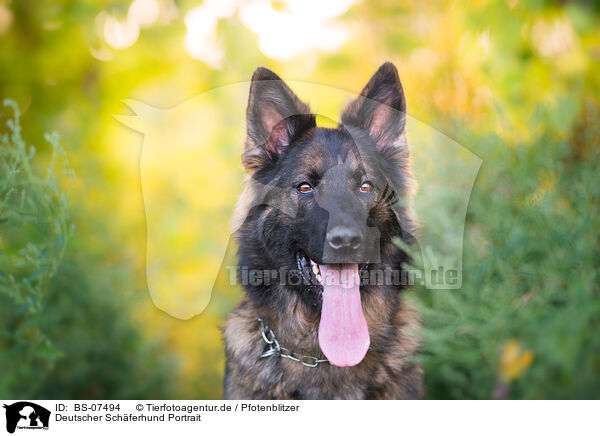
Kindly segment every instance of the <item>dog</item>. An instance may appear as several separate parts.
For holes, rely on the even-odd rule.
[[[317,127],[315,115],[274,72],[260,66],[252,75],[246,114],[247,134],[242,162],[249,175],[247,186],[237,206],[234,218],[240,224],[234,236],[237,243],[240,277],[245,294],[223,326],[226,359],[224,393],[225,399],[420,399],[423,395],[422,369],[413,357],[419,352],[419,315],[401,296],[405,283],[380,279],[387,273],[399,273],[410,258],[399,242],[413,244],[417,225],[411,205],[415,184],[410,167],[410,156],[406,133],[406,99],[394,64],[385,63],[376,71],[358,97],[347,105],[336,128]]]

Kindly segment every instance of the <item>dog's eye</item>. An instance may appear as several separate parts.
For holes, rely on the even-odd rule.
[[[368,182],[363,182],[360,187],[360,191],[363,192],[371,192],[374,188],[373,184],[372,183],[367,181]]]
[[[299,184],[296,189],[301,193],[307,193],[312,192],[313,188],[312,187],[309,183],[304,182],[300,184]]]

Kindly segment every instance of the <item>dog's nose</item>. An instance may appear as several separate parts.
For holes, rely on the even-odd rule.
[[[349,249],[355,250],[360,247],[362,240],[360,233],[355,229],[351,227],[341,226],[336,226],[328,232],[326,238],[328,243],[334,250]]]

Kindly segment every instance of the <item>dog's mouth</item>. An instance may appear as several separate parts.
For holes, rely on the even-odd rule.
[[[321,349],[332,365],[343,367],[356,365],[362,361],[369,347],[370,339],[367,325],[362,308],[360,289],[360,277],[359,270],[366,269],[368,265],[353,263],[319,264],[311,259],[305,254],[299,251],[296,256],[299,269],[303,279],[315,287],[322,297],[321,317],[318,334],[319,344]]]
[[[308,284],[310,290],[316,292],[320,297],[322,294],[323,288],[322,284],[323,280],[321,273],[321,269],[320,264],[308,257],[303,251],[299,250],[296,254],[296,261],[303,283]],[[370,264],[368,261],[363,263],[358,263],[358,268],[361,275],[368,270]]]
[[[298,251],[296,254],[296,261],[303,283],[308,285],[310,290],[317,293],[321,297],[323,289],[322,284],[322,278],[319,266],[316,262],[311,259],[302,251]]]

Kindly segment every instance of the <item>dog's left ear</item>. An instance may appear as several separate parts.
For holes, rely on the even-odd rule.
[[[377,149],[385,153],[403,146],[404,142],[404,133],[406,122],[406,102],[404,92],[396,68],[392,63],[386,62],[376,72],[362,91],[360,96],[348,104],[341,116],[342,124],[347,127],[356,127],[366,130],[377,145]]]

